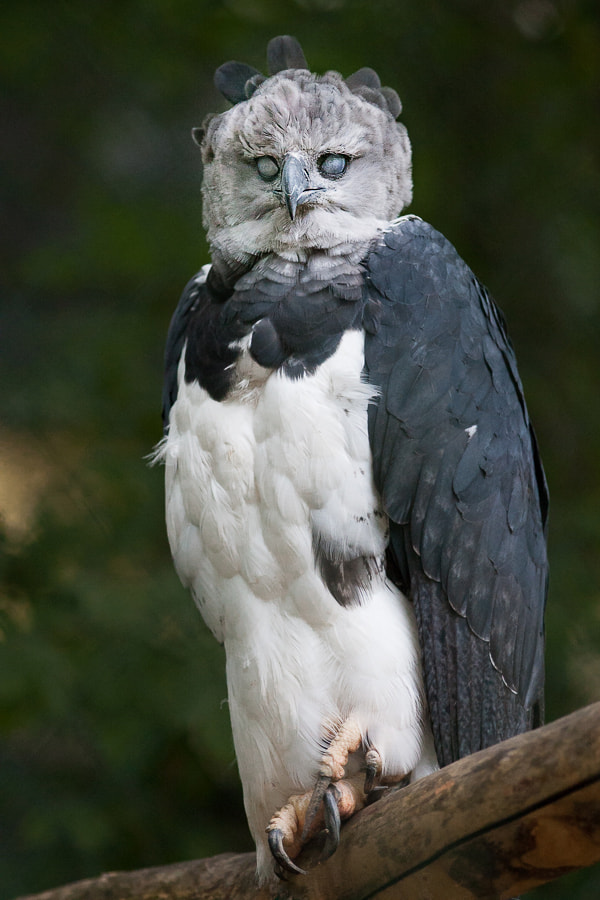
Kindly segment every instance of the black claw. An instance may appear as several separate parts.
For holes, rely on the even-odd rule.
[[[364,793],[368,795],[375,789],[378,787],[380,774],[378,770],[378,766],[374,763],[367,763],[366,768],[366,773],[364,785]]]
[[[327,788],[324,797],[324,814],[326,830],[326,837],[320,858],[323,862],[331,857],[339,845],[341,822],[338,804],[338,797],[339,793],[335,785],[331,784]]]
[[[301,837],[302,844],[308,839],[311,828],[331,781],[330,777],[326,775],[320,775],[317,780],[310,802],[306,812],[304,825]]]
[[[375,785],[368,793],[365,790],[366,796],[366,806],[370,805],[378,800],[386,793],[398,790],[406,786],[410,783],[410,774],[405,776],[402,780],[394,784]]]
[[[368,792],[366,796],[366,805],[368,806],[380,799],[384,794],[384,793],[389,792],[390,788],[388,785],[377,785]]]
[[[297,866],[289,857],[283,846],[283,840],[284,836],[282,830],[277,828],[268,831],[268,843],[272,855],[277,862],[284,870],[297,874],[306,875],[306,871]]]

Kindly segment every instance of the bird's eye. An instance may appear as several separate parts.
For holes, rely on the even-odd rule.
[[[322,175],[329,177],[338,177],[344,174],[347,167],[348,158],[340,154],[325,154],[318,159],[318,167]]]
[[[256,159],[256,164],[258,173],[263,180],[268,182],[273,180],[277,175],[279,171],[279,166],[275,159],[269,156],[263,156]]]

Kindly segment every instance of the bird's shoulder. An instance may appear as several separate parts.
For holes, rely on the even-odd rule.
[[[513,347],[507,332],[505,318],[488,291],[460,256],[451,242],[432,226],[415,216],[407,216],[398,220],[379,236],[365,261],[367,292],[363,322],[366,333],[365,362],[372,379],[393,378],[393,396],[402,400],[404,416],[411,416],[410,397],[419,396],[420,414],[424,415],[423,401],[428,397],[434,402],[447,402],[457,421],[470,428],[477,404],[476,389],[478,382],[482,389],[494,388],[494,393],[485,396],[491,402],[497,394],[504,411],[507,403],[514,406],[515,417],[528,429],[529,422]]]
[[[177,397],[178,368],[182,352],[186,342],[190,319],[193,312],[203,307],[210,302],[210,295],[207,281],[211,266],[206,264],[187,283],[182,293],[169,325],[165,349],[162,406],[163,427],[167,429],[170,410]]]
[[[371,324],[371,331],[401,318],[433,328],[454,319],[465,330],[469,329],[475,334],[490,332],[498,342],[510,347],[503,314],[449,240],[433,226],[416,216],[410,215],[397,220],[381,233],[373,244],[365,262],[371,308],[370,313],[380,313]],[[369,309],[367,309],[367,331],[369,331]]]

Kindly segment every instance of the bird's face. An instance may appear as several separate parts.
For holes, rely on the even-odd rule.
[[[396,122],[390,114],[351,92],[335,72],[319,78],[303,70],[287,70],[267,80],[250,99],[211,119],[202,135],[204,219],[213,251],[231,261],[245,261],[248,257],[271,252],[291,252],[313,248],[334,249],[369,240],[396,215],[411,199],[410,145],[403,125]]]

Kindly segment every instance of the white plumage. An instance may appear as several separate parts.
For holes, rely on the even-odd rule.
[[[264,832],[272,815],[291,795],[311,788],[332,727],[355,715],[366,739],[379,749],[386,774],[410,774],[420,762],[421,774],[435,765],[423,718],[423,688],[413,612],[403,595],[386,579],[383,557],[387,541],[387,520],[374,487],[365,413],[374,391],[360,379],[364,367],[362,331],[350,331],[343,338],[337,351],[312,376],[297,381],[260,368],[244,353],[239,364],[244,380],[224,403],[215,401],[197,383],[185,384],[183,361],[180,366],[178,396],[162,451],[166,467],[167,518],[169,541],[179,576],[191,591],[209,628],[226,649],[229,704],[235,745],[249,824],[258,849],[260,872],[266,877],[272,869]],[[323,541],[344,539],[355,555],[366,553],[380,559],[380,571],[365,602],[346,610],[327,591],[316,567],[312,536],[316,530]]]

